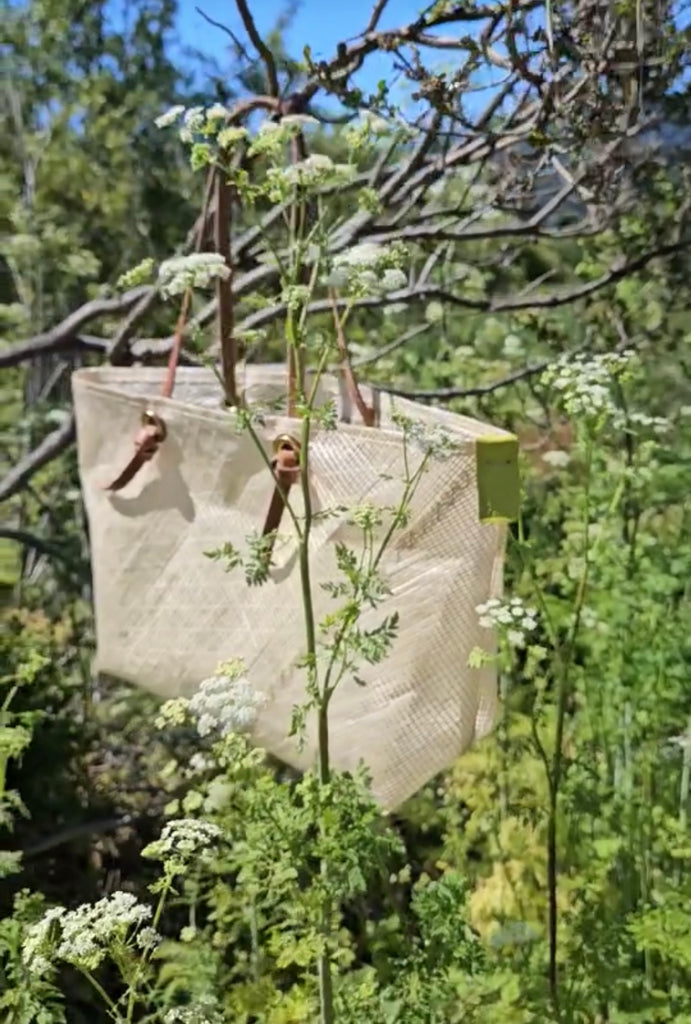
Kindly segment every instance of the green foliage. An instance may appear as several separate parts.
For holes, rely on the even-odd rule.
[[[395,815],[384,816],[369,794],[366,766],[354,776],[333,771],[323,739],[318,767],[299,776],[272,762],[243,735],[262,696],[251,693],[239,662],[223,664],[190,701],[170,701],[155,715],[149,698],[92,682],[88,582],[74,465],[45,471],[22,501],[23,522],[40,525],[48,557],[18,560],[7,574],[21,607],[5,617],[0,652],[0,828],[10,847],[0,855],[0,876],[7,888],[0,925],[0,1008],[9,1024],[61,1024],[64,1020],[156,1024],[495,1024],[680,1024],[691,1021],[691,848],[688,835],[691,750],[689,603],[691,544],[686,482],[691,458],[687,260],[681,253],[570,304],[477,313],[487,297],[525,288],[544,275],[555,285],[592,281],[669,230],[676,217],[674,180],[661,167],[647,173],[640,208],[616,218],[616,228],[594,237],[526,240],[511,262],[496,261],[492,241],[460,243],[444,256],[435,240],[335,259],[327,244],[349,201],[337,195],[389,145],[372,119],[330,134],[298,117],[256,132],[223,126],[213,107],[167,118],[188,133],[189,162],[182,161],[174,138],[152,120],[186,85],[165,52],[175,8],[166,1],[135,5],[127,32],[112,28],[105,6],[42,2],[13,6],[9,20],[11,97],[2,147],[8,278],[2,314],[12,334],[43,327],[85,296],[149,279],[192,220],[193,173],[221,161],[243,203],[243,226],[282,200],[300,206],[309,190],[334,189],[310,225],[266,228],[267,245],[278,265],[285,318],[245,342],[288,346],[300,367],[323,368],[336,351],[330,328],[306,315],[314,290],[337,287],[346,301],[335,322],[377,381],[423,389],[468,388],[452,407],[513,427],[523,443],[523,517],[510,539],[506,597],[477,611],[499,638],[498,652],[473,651],[473,664],[498,666],[503,701],[498,727]],[[380,568],[382,550],[410,514],[410,501],[429,461],[449,454],[449,438],[426,435],[412,419],[399,419],[408,468],[395,508],[351,508],[348,543],[337,544],[332,613],[315,623],[308,578],[310,517],[287,505],[301,552],[306,628],[304,704],[294,709],[293,732],[328,728],[329,701],[339,684],[386,657],[406,624],[392,615],[365,629],[359,619],[390,592]],[[424,330],[401,345],[410,309],[384,301],[376,313],[356,307],[359,297],[404,286],[403,267],[423,265],[433,255],[430,288],[462,282],[468,310],[432,298],[424,305]],[[15,450],[62,420],[65,403],[42,401],[21,409],[18,374],[7,387]],[[273,536],[249,535],[242,552],[228,543],[207,554],[257,587],[268,582]],[[95,816],[116,793],[132,832],[73,845],[51,833]],[[302,387],[296,408],[303,425],[299,480],[308,479],[310,426],[335,428],[335,413]],[[313,134],[316,159],[284,174],[284,150],[303,129]],[[459,175],[444,186],[443,203],[464,204],[482,182]],[[304,72],[275,45],[281,81],[294,84]],[[483,394],[483,387],[543,361],[550,367]],[[367,184],[349,195],[363,211],[376,214],[376,196]],[[263,68],[254,63],[244,73],[254,92],[264,90]],[[206,262],[174,289],[212,281]],[[230,157],[249,141],[253,173]],[[383,113],[393,111],[386,81],[374,97]],[[242,299],[243,311],[267,304],[259,293]],[[21,854],[38,837],[37,867]],[[238,427],[254,435],[255,419],[242,413]],[[345,106],[357,107],[363,94],[348,87]],[[316,251],[313,278],[304,275],[308,251]]]

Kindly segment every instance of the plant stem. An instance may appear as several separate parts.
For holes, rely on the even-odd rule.
[[[98,994],[103,1001],[104,1005],[108,1008],[110,1014],[116,1022],[122,1019],[118,1011],[115,1003],[110,997],[100,984],[89,971],[81,970],[82,974]]]
[[[590,530],[590,492],[593,448],[590,436],[586,443],[586,472],[584,490],[583,543],[583,567],[576,595],[572,624],[560,664],[557,695],[556,720],[551,770],[548,774],[549,806],[547,837],[547,878],[549,905],[548,933],[549,937],[549,979],[550,997],[555,1015],[559,1018],[558,937],[558,905],[557,820],[559,805],[559,790],[564,768],[563,747],[566,710],[571,687],[570,670],[588,584],[590,560],[589,544]]]
[[[306,649],[310,692],[318,692],[316,628],[311,582],[309,544],[313,516],[309,480],[309,448],[311,433],[310,411],[317,390],[315,380],[307,412],[302,423],[300,459],[300,476],[304,510],[303,526],[299,542],[299,558],[303,609],[306,637]],[[323,888],[323,897],[319,915],[323,944],[318,956],[317,968],[320,999],[320,1019],[323,1024],[334,1024],[333,985],[329,945],[331,926],[332,906],[329,891],[329,866],[326,858],[322,858],[320,866]],[[317,701],[318,717],[318,750],[320,787],[326,787],[330,780],[329,729],[328,716],[329,694],[325,691],[320,693]],[[320,819],[320,831],[325,826]]]

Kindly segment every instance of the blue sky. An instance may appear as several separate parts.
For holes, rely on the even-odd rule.
[[[334,55],[337,43],[351,39],[362,32],[368,23],[374,0],[302,0],[285,37],[286,47],[291,54],[300,59],[305,45],[309,45],[313,59],[328,59]],[[247,36],[232,0],[180,0],[179,16],[180,42],[182,46],[190,45],[217,59],[222,67],[227,59],[229,40],[223,32],[209,24],[197,11],[197,6],[212,19],[225,25],[246,44]],[[390,0],[378,24],[378,29],[391,29],[414,20],[426,5],[425,0]],[[357,85],[368,90],[374,90],[379,79],[391,77],[391,57],[375,53],[369,57],[357,79]],[[285,9],[283,4],[274,0],[248,0],[259,31],[264,36],[272,29]],[[437,64],[444,59],[444,55],[437,52],[434,59]]]
[[[314,59],[327,59],[334,55],[337,42],[350,40],[361,33],[369,20],[374,0],[301,0],[285,38],[287,50],[299,60],[305,44],[309,45]],[[230,67],[228,38],[224,32],[208,23],[196,10],[197,6],[212,19],[225,25],[246,44],[247,36],[233,0],[179,0],[179,43],[181,47],[190,46],[216,59],[221,67]],[[414,20],[423,8],[429,6],[429,0],[389,0],[378,25],[378,29],[390,29]],[[391,81],[391,56],[375,53],[368,58],[356,81],[358,86],[372,92],[381,78]],[[264,36],[272,29],[287,7],[281,0],[248,0],[259,31]],[[676,5],[677,24],[680,29],[688,27],[691,17],[687,0],[679,0]],[[486,69],[482,74],[483,90],[466,101],[484,106],[490,97],[485,90],[491,88]],[[451,56],[441,51],[427,51],[430,64],[438,66]],[[472,34],[474,26],[472,22],[466,22],[462,30]],[[403,95],[394,93],[394,100],[400,103]],[[688,81],[688,72],[681,78]],[[496,71],[491,77],[500,77]]]
[[[314,59],[333,56],[337,43],[361,32],[367,24],[373,4],[372,0],[302,0],[286,38],[287,48],[296,56],[300,55],[305,44],[310,45]],[[233,0],[180,0],[179,22],[183,44],[189,43],[221,59],[226,51],[227,37],[219,30],[209,25],[197,11],[197,6],[214,20],[226,25],[242,40],[247,38]],[[391,28],[414,19],[423,6],[425,0],[390,0],[378,26],[383,29]],[[275,0],[249,0],[249,5],[260,33],[264,35],[273,28],[285,7]]]

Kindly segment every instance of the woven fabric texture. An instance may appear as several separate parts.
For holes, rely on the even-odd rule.
[[[274,482],[250,434],[236,430],[232,415],[220,407],[218,382],[211,370],[178,369],[174,399],[159,398],[160,370],[103,368],[77,371],[73,376],[80,473],[90,529],[97,639],[97,670],[150,690],[163,697],[190,696],[224,659],[242,658],[252,684],[269,698],[252,732],[255,742],[294,767],[304,769],[316,759],[316,733],[309,727],[302,752],[288,735],[293,706],[304,701],[304,672],[294,665],[304,650],[305,636],[297,544],[288,514],[283,516],[268,583],[248,588],[240,569],[230,573],[203,554],[229,541],[242,551],[250,534],[263,528]],[[494,638],[479,626],[475,606],[501,593],[506,527],[478,521],[475,444],[482,435],[503,433],[474,420],[403,400],[380,396],[380,423],[376,429],[340,422],[335,430],[315,428],[310,448],[310,489],[315,513],[368,502],[387,509],[400,503],[404,473],[402,433],[391,418],[394,409],[431,428],[444,427],[458,446],[445,460],[431,460],[415,494],[408,524],[396,533],[380,565],[393,593],[375,610],[364,615],[361,626],[370,629],[395,610],[401,619],[392,654],[378,666],[361,666],[365,687],[345,678],[331,700],[331,760],[339,769],[352,770],[363,760],[371,773],[374,794],[387,810],[398,805],[491,728],[496,712],[496,676],[493,668],[468,668],[468,656],[475,646],[487,648]],[[345,511],[315,518],[310,541],[312,593],[317,620],[338,607],[321,584],[336,580],[335,542],[359,549],[362,538]],[[141,413],[149,407],[164,419],[168,435],[157,453],[122,491],[113,494],[104,489],[129,460]],[[284,390],[284,370],[255,365],[244,371],[245,394],[250,403],[276,409]],[[283,432],[299,437],[300,424],[269,411],[258,429],[269,456],[274,439]],[[341,400],[338,379],[323,378],[318,401]],[[290,492],[300,513],[299,487]],[[412,465],[422,456],[411,448]]]

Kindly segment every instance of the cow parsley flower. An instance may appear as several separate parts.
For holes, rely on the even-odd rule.
[[[185,107],[182,105],[176,105],[171,107],[157,118],[155,119],[154,123],[156,127],[161,128],[169,127],[177,123],[185,111]]]
[[[222,1024],[223,1018],[216,1008],[216,1004],[208,1001],[169,1009],[163,1018],[163,1024]]]
[[[175,257],[165,261],[160,265],[158,277],[162,294],[166,297],[182,294],[189,288],[207,288],[215,279],[227,279],[230,275],[230,270],[221,254],[217,253],[195,253],[185,256]]]
[[[202,682],[197,693],[190,698],[188,706],[190,711],[197,719],[197,730],[202,737],[216,730],[223,736],[233,732],[240,732],[249,730],[255,722],[258,712],[267,702],[265,695],[254,690],[249,681],[241,675],[242,665],[236,662],[229,662],[221,665],[216,675]]]
[[[183,116],[183,123],[179,133],[180,140],[186,143],[190,143],[194,140],[194,136],[200,133],[204,128],[206,121],[206,115],[203,107],[199,106],[186,109]]]
[[[216,847],[223,834],[220,828],[215,824],[201,820],[188,818],[172,820],[165,825],[158,840],[147,845],[142,852],[142,856],[155,860],[160,860],[169,870],[180,874],[190,863],[198,861]]]
[[[542,460],[550,466],[558,469],[565,468],[569,463],[571,459],[570,454],[566,451],[558,449],[552,449],[542,453]]]
[[[536,609],[526,607],[521,598],[514,597],[507,601],[493,598],[483,604],[478,605],[475,610],[479,617],[479,623],[481,627],[489,629],[498,629],[503,633],[511,646],[519,648],[524,647],[529,634],[533,633],[538,625]]]
[[[383,247],[371,242],[363,242],[334,257],[332,271],[326,282],[330,286],[346,289],[352,294],[362,295],[371,294],[388,294],[405,287],[407,282],[402,266],[408,251],[401,245]]]
[[[35,924],[29,928],[22,950],[23,961],[32,973],[44,974],[53,961],[62,961],[89,971],[96,969],[105,958],[113,944],[127,941],[130,929],[136,929],[151,918],[151,908],[139,903],[133,894],[119,891],[92,904],[85,904],[71,911],[61,907],[52,908]]]
[[[670,422],[666,417],[652,416],[645,413],[633,411],[629,415],[629,424],[634,427],[649,428],[653,433],[660,434],[665,434],[670,428]]]
[[[589,356],[582,354],[562,357],[542,375],[542,382],[557,392],[564,410],[572,417],[592,422],[610,421],[619,426],[623,425],[623,414],[614,401],[612,391],[613,382],[629,367],[631,356],[627,353],[609,353],[601,355]]]
[[[267,182],[269,186],[269,198],[279,201],[286,197],[287,192],[299,186],[308,189],[316,189],[347,184],[357,172],[355,165],[334,163],[330,157],[324,154],[312,154],[304,160],[287,165],[270,167],[267,171]]]
[[[205,116],[207,120],[218,120],[223,119],[227,116],[228,112],[227,108],[224,105],[217,103],[206,109]]]

